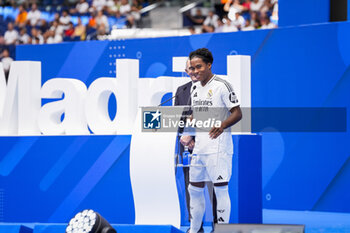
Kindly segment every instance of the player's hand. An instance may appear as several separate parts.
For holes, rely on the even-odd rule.
[[[195,145],[195,141],[193,140],[192,139],[188,145],[188,147],[190,150],[194,150],[193,149]]]
[[[223,127],[214,127],[209,131],[209,135],[211,139],[215,139],[224,131]]]
[[[194,139],[191,138],[193,137],[189,135],[183,135],[182,137],[181,135],[180,142],[183,146],[189,146],[190,142]]]

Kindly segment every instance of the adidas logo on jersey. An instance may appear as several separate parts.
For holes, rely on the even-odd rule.
[[[197,93],[198,92],[194,93],[194,97],[197,97],[198,96]]]
[[[217,180],[223,180],[223,178],[220,174],[219,177],[218,176]]]

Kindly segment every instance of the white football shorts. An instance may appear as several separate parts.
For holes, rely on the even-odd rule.
[[[197,182],[210,181],[216,183],[229,182],[232,172],[232,154],[222,153],[216,153],[214,154],[196,155],[192,157],[190,171],[190,182]]]

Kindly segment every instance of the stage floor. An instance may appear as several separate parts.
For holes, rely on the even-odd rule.
[[[0,233],[60,233],[65,232],[66,224],[54,224],[32,223],[0,223]],[[186,232],[189,226],[182,226],[179,230],[173,227],[169,226],[139,226],[124,224],[126,225],[116,224],[111,225],[116,228],[118,233],[145,233],[149,232],[156,233],[166,233],[164,232],[175,233]],[[350,233],[350,227],[346,226],[324,227],[309,227],[305,226],[305,233]],[[210,233],[212,230],[212,226],[204,226],[205,233]]]

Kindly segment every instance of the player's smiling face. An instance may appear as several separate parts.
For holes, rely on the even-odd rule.
[[[205,85],[212,75],[211,70],[211,65],[210,63],[206,64],[201,58],[197,57],[193,57],[190,61],[190,65],[191,64],[189,68],[192,72],[194,77],[204,85]]]
[[[204,85],[208,82],[212,75],[211,70],[211,65],[209,62],[208,64],[203,61],[202,58],[197,57],[193,57],[191,60],[191,66],[188,68],[193,72],[193,76]]]

